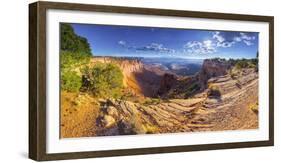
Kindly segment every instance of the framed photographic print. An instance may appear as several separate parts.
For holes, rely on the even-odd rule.
[[[37,2],[29,5],[29,145],[29,158],[36,160],[54,160],[144,154],[206,150],[264,146],[270,146],[274,144],[273,84],[274,18],[270,16],[262,16],[171,10],[93,5],[50,2]]]

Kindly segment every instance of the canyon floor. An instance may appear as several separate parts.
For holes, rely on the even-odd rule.
[[[138,97],[142,100],[115,99],[109,98],[108,99],[96,98],[86,93],[77,93],[61,92],[61,138],[80,137],[103,136],[142,134],[169,133],[207,131],[237,130],[250,129],[258,129],[258,112],[256,109],[258,106],[258,73],[251,69],[243,69],[237,77],[233,78],[230,73],[208,79],[207,84],[218,87],[221,94],[219,97],[214,97],[208,96],[209,87],[187,98],[175,98],[161,99],[145,97]]]

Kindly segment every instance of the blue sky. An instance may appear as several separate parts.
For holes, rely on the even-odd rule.
[[[253,32],[213,31],[202,30],[182,29],[161,28],[153,27],[116,26],[106,25],[80,24],[71,24],[74,29],[75,33],[81,36],[86,37],[90,45],[94,56],[121,56],[144,57],[168,57],[191,58],[211,58],[215,57],[228,58],[255,58],[258,50],[258,33]]]

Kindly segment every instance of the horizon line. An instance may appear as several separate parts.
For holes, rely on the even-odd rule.
[[[116,58],[120,57],[135,58],[170,58],[187,59],[196,59],[200,60],[207,59],[212,59],[216,58],[225,59],[254,59],[257,57],[249,58],[245,57],[239,58],[240,57],[235,58],[227,57],[192,57],[176,56],[158,56],[160,55],[156,56],[141,56],[125,55],[114,55],[110,54],[112,55],[106,54],[92,54],[93,57],[118,57]]]

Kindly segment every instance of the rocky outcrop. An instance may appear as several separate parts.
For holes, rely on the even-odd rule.
[[[195,106],[200,105],[204,98],[195,98],[197,99],[184,100],[176,99],[169,102],[163,102],[156,104],[152,104],[146,105],[122,100],[118,100],[108,99],[106,106],[98,119],[97,124],[100,128],[98,131],[97,135],[117,135],[140,134],[156,133],[177,132],[182,132],[191,131],[190,125],[182,125],[188,123],[190,119],[195,115],[198,110]],[[118,116],[114,116],[110,115],[110,111],[108,111],[113,109],[118,111]],[[205,123],[205,128],[207,125]]]
[[[128,88],[136,95],[148,97],[155,97],[162,96],[160,97],[181,98],[185,98],[190,96],[196,93],[196,91],[203,90],[207,88],[207,83],[210,78],[215,77],[226,75],[231,67],[231,64],[227,61],[223,59],[205,59],[202,65],[202,69],[196,75],[188,77],[180,77],[174,74],[165,72],[159,68],[152,67],[146,66],[142,63],[140,59],[134,58],[123,58],[101,57],[96,57],[91,60],[92,65],[97,62],[108,63],[114,63],[120,66],[124,76],[123,81],[124,86]]]
[[[175,75],[171,74],[164,74],[160,82],[160,86],[158,92],[158,93],[160,96],[163,95],[168,92],[171,88],[177,84],[177,77]]]
[[[213,77],[223,76],[227,74],[228,74],[228,72],[231,67],[231,65],[227,60],[223,59],[205,59],[203,63],[202,68],[198,74],[197,73],[196,77],[200,84],[201,90],[202,90],[206,89],[207,85],[208,78],[209,79]]]
[[[101,115],[101,121],[99,121],[103,127],[98,131],[97,135],[121,135],[136,134],[159,133],[189,132],[198,131],[214,131],[223,130],[248,129],[257,128],[258,124],[257,114],[248,107],[253,104],[257,105],[258,80],[258,74],[252,69],[244,69],[242,74],[237,77],[237,79],[232,79],[230,75],[228,74],[216,77],[211,77],[208,81],[208,83],[220,88],[220,98],[212,98],[207,95],[209,90],[207,89],[197,94],[191,98],[185,99],[176,99],[162,100],[157,103],[143,103],[121,100],[108,99]],[[173,76],[167,74],[164,85],[168,85],[175,80]]]
[[[181,77],[171,74],[165,74],[162,79],[160,83],[160,87],[158,92],[161,97],[168,98],[187,98],[201,91],[201,92],[205,90],[208,86],[208,81],[209,79],[222,76],[227,75],[231,67],[231,64],[227,61],[223,59],[207,59],[203,62],[201,70],[196,74],[197,75],[186,77]]]
[[[157,96],[157,92],[159,88],[160,81],[164,72],[159,68],[152,67],[146,66],[137,58],[124,58],[104,57],[95,57],[91,59],[91,63],[93,66],[96,62],[107,63],[114,63],[119,66],[122,71],[123,75],[123,82],[124,86],[130,89],[133,93],[135,95],[150,97],[152,97]]]
[[[202,66],[202,70],[193,76],[179,76],[169,73],[163,73],[156,69],[146,68],[139,60],[130,60],[132,61],[105,59],[102,61],[108,63],[113,62],[119,65],[124,74],[126,86],[137,93],[146,97],[133,96],[134,99],[100,99],[95,101],[94,98],[81,95],[73,102],[63,99],[65,108],[72,104],[78,114],[83,113],[78,124],[71,124],[75,116],[73,115],[74,111],[65,109],[62,118],[63,125],[62,130],[63,135],[69,135],[75,137],[74,135],[85,136],[104,136],[141,134],[207,131],[235,130],[240,129],[256,129],[258,126],[258,74],[254,68],[244,68],[237,70],[235,77],[230,74],[231,65],[227,61],[218,59],[205,60]],[[79,128],[76,126],[83,126],[85,123],[87,127]],[[96,101],[95,108],[90,107]],[[66,113],[72,116],[67,117]],[[92,99],[90,103],[88,99]],[[89,107],[85,107],[86,103]]]

